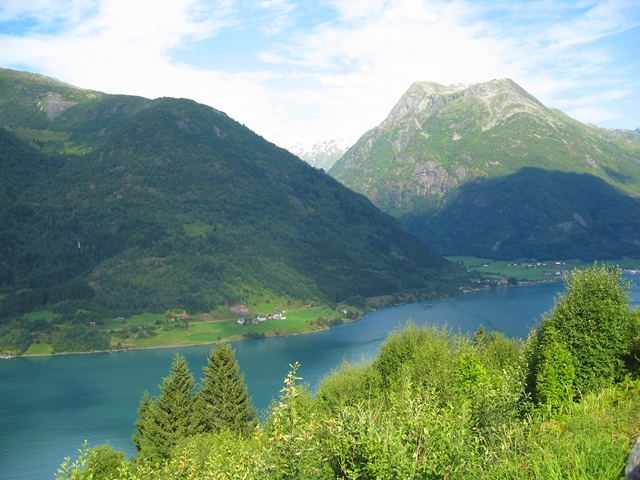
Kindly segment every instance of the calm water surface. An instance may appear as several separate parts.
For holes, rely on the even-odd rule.
[[[74,459],[85,438],[93,446],[107,442],[131,456],[134,452],[131,437],[140,399],[145,390],[157,396],[162,378],[167,376],[174,355],[179,352],[185,355],[196,378],[200,378],[211,346],[149,350],[113,353],[13,359],[0,362],[0,479],[52,479],[58,466],[67,455]],[[343,359],[354,361],[373,357],[389,332],[411,320],[418,324],[447,325],[455,331],[474,332],[482,323],[488,331],[500,331],[511,337],[524,337],[545,312],[549,311],[562,284],[541,284],[532,286],[477,292],[439,300],[415,303],[371,312],[361,321],[335,327],[329,330],[308,335],[235,342],[236,356],[256,407],[264,411],[278,394],[291,363],[300,362],[299,375],[314,388],[322,378],[339,365]],[[640,301],[640,290],[635,286],[631,297],[636,306]]]

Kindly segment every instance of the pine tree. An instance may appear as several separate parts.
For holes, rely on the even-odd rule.
[[[199,393],[201,401],[201,420],[205,432],[218,432],[222,430],[228,430],[245,435],[252,434],[257,424],[257,413],[247,392],[247,388],[244,382],[244,375],[240,373],[234,350],[228,344],[219,344],[212,348],[208,363],[203,369],[205,376],[202,380],[203,385]]]
[[[150,399],[148,393],[143,396],[139,410],[140,418],[136,423],[136,432],[133,439],[141,457],[156,459],[165,459],[170,457],[172,449],[180,439],[198,433],[200,427],[199,422],[195,421],[196,397],[193,392],[195,385],[194,380],[184,356],[177,354],[174,359],[169,376],[163,379],[163,383],[160,387],[161,394],[154,400]]]
[[[136,429],[132,437],[132,440],[138,453],[140,453],[143,447],[144,442],[147,437],[147,428],[146,426],[150,416],[150,411],[152,407],[153,401],[147,390],[140,401],[140,405],[138,409],[139,417],[134,424]]]

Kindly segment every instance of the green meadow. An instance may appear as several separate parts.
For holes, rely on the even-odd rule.
[[[172,320],[167,320],[163,315],[149,314],[135,315],[128,320],[128,325],[139,327],[144,330],[145,326],[154,328],[152,336],[137,335],[124,340],[114,336],[111,341],[114,346],[119,342],[121,347],[130,348],[145,348],[206,343],[210,343],[223,340],[231,340],[301,334],[326,328],[333,322],[343,322],[343,315],[335,310],[329,308],[310,306],[290,311],[285,311],[283,320],[276,318],[256,323],[252,322],[253,316],[246,318],[246,324],[242,325],[237,322],[237,318],[225,320],[201,322],[196,318],[192,318],[190,324],[174,324]],[[157,325],[157,320],[162,320],[162,325]],[[113,322],[122,327],[123,322]],[[265,304],[264,312],[268,310]]]
[[[589,267],[594,264],[575,259],[539,261],[530,259],[512,260],[507,261],[465,256],[447,256],[446,259],[463,267],[470,271],[476,272],[490,279],[514,278],[521,282],[563,281],[564,272],[579,268]],[[636,259],[625,258],[620,260],[601,262],[617,266],[623,269],[640,269],[640,260]]]
[[[128,322],[130,326],[138,326],[145,325],[154,324],[158,321],[162,322],[165,320],[165,316],[160,314],[145,313],[143,314],[139,314],[131,316]]]
[[[30,355],[47,355],[52,353],[52,346],[47,343],[33,343],[25,353],[25,354]]]

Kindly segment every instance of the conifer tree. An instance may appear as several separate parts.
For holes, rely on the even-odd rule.
[[[146,392],[142,399],[140,407],[140,418],[136,423],[136,432],[134,436],[134,441],[141,457],[156,459],[164,459],[170,457],[172,449],[180,439],[198,433],[200,426],[195,420],[195,412],[196,398],[193,392],[195,383],[184,356],[177,354],[174,359],[169,376],[163,379],[160,389],[161,393],[156,399],[151,400]]]
[[[139,417],[135,422],[135,431],[132,437],[132,440],[138,453],[142,450],[144,441],[147,436],[147,428],[146,426],[150,416],[150,411],[152,407],[153,401],[147,390],[145,392],[142,398],[138,409]]]
[[[244,382],[244,375],[240,373],[234,350],[227,344],[218,344],[212,348],[208,363],[203,369],[205,376],[202,380],[202,387],[199,393],[200,399],[201,419],[204,431],[213,432],[228,430],[245,435],[252,434],[257,424],[257,413],[247,392],[247,388]]]

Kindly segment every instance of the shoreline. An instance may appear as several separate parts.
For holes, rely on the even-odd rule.
[[[79,352],[65,352],[51,353],[29,354],[13,355],[9,357],[2,357],[1,360],[9,360],[19,358],[56,357],[56,356],[77,355],[107,354],[114,353],[122,353],[130,351],[149,350],[167,349],[213,345],[224,342],[232,342],[254,340],[249,338],[234,338],[232,339],[225,339],[207,342],[186,344],[171,344],[145,347],[145,346],[138,347],[118,348],[107,350],[99,350]],[[554,281],[546,280],[542,282],[529,282],[525,284],[511,285],[502,285],[474,290],[462,290],[456,294],[444,297],[452,297],[458,294],[464,294],[473,293],[477,291],[495,288],[508,288],[522,286],[526,286],[538,283],[554,283]],[[331,326],[321,329],[309,331],[287,334],[282,336],[294,336],[311,334],[327,330],[331,328]],[[364,312],[357,318],[343,323],[353,323],[361,320],[370,312],[378,310],[380,308],[373,308]],[[387,307],[398,306],[414,302],[407,302],[403,304],[387,305]],[[264,338],[273,338],[278,337],[278,335],[271,335]],[[420,302],[426,300],[416,300]]]
[[[9,360],[19,358],[52,357],[71,355],[84,355],[99,354],[122,353],[130,351],[167,349],[195,347],[200,346],[214,345],[219,343],[257,340],[248,338],[234,338],[230,339],[224,339],[208,342],[184,344],[173,344],[154,346],[147,346],[123,348],[119,348],[107,350],[99,350],[80,352],[64,352],[41,354],[30,354],[12,355],[9,357],[0,357],[3,360]],[[328,327],[320,329],[283,335],[274,335],[266,336],[263,338],[271,338],[295,336],[311,334],[327,330],[332,327]],[[363,313],[359,318],[342,323],[353,323],[361,320],[366,314],[374,309]]]
[[[254,340],[249,338],[232,338],[200,343],[178,344],[170,344],[166,345],[119,348],[107,350],[99,350],[83,352],[66,352],[39,354],[27,354],[4,356],[0,357],[0,360],[9,360],[19,358],[52,357],[66,355],[85,355],[111,353],[121,353],[131,351],[146,350],[167,349],[213,345],[225,342],[232,342]],[[459,294],[466,294],[488,289],[523,287],[544,283],[562,283],[564,279],[548,279],[550,280],[522,282],[514,285],[500,285],[492,287],[468,290],[461,290]],[[311,334],[327,330],[332,326],[316,330],[287,334],[281,336],[294,336]],[[370,312],[378,310],[379,309],[373,308],[362,313],[358,318],[343,322],[344,323],[353,323],[361,320]],[[639,270],[623,270],[623,274],[632,275],[640,274]],[[279,335],[270,335],[263,338],[272,338],[279,337]],[[387,307],[403,305],[402,303],[397,305],[387,305]]]
[[[8,360],[20,358],[53,357],[67,355],[85,355],[115,353],[122,353],[130,351],[148,350],[167,349],[213,345],[218,343],[254,340],[249,338],[232,338],[200,343],[180,344],[171,344],[165,345],[118,348],[107,350],[99,350],[79,352],[64,352],[52,353],[30,354],[13,355],[10,357],[4,357],[0,359]],[[281,336],[295,336],[311,334],[327,330],[331,328],[331,326],[321,329],[295,333],[287,334]],[[494,288],[508,288],[522,286],[526,286],[538,283],[554,283],[549,281],[542,282],[532,282],[525,284],[489,287],[480,289],[483,290]],[[345,323],[353,323],[361,320],[369,313],[385,307],[373,308],[362,313],[357,319],[342,322]],[[451,297],[461,294],[473,293],[479,290],[461,290],[459,293],[441,298]],[[402,304],[388,305],[386,307],[398,306],[413,302],[400,303]],[[279,335],[272,335],[263,338],[272,338],[279,337]],[[419,302],[424,300],[416,300]]]

